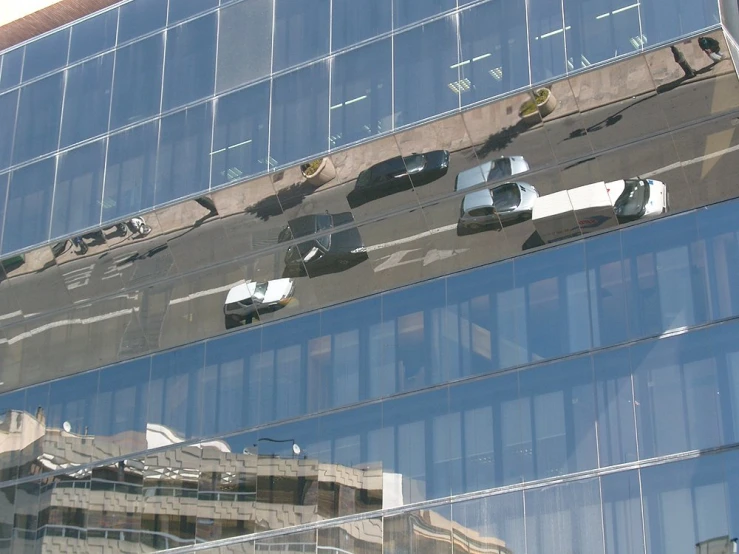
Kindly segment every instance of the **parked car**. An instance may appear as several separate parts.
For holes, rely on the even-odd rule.
[[[399,156],[380,162],[361,172],[358,177],[353,191],[347,196],[350,206],[353,208],[370,201],[402,191],[428,184],[442,177],[447,173],[449,165],[449,152],[445,150],[437,150],[425,153],[415,153],[405,157]]]
[[[627,179],[606,183],[608,193],[613,203],[615,213],[619,223],[624,224],[638,219],[655,217],[669,211],[669,198],[665,184],[660,181],[649,179]]]
[[[224,305],[225,325],[227,330],[250,322],[261,313],[273,312],[289,304],[293,297],[294,291],[294,280],[287,278],[283,278],[261,282],[248,281],[232,288],[228,294]]]
[[[539,195],[535,187],[524,182],[507,182],[488,189],[481,189],[465,195],[462,202],[458,224],[458,233],[463,234],[487,228],[498,228],[530,219],[534,204]],[[528,171],[529,166],[522,156],[510,156],[483,163],[479,166],[460,172],[456,181],[455,189],[459,191],[471,188],[484,183],[490,183],[506,179],[514,175]]]
[[[285,277],[294,277],[307,276],[312,277],[342,271],[354,266],[369,258],[358,229],[354,228],[327,234],[288,247],[285,258]],[[302,216],[289,221],[287,227],[281,231],[277,242],[284,242],[297,238],[313,235],[354,221],[350,212],[335,214],[328,213]]]

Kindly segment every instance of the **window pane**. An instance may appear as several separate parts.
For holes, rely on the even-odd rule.
[[[273,71],[278,71],[321,56],[328,53],[330,33],[330,0],[313,0],[309,3],[302,0],[276,0],[275,10]]]
[[[468,554],[472,543],[484,545],[494,551],[498,547],[501,552],[521,553],[526,552],[525,543],[526,538],[524,520],[523,493],[515,492],[465,502],[453,503],[452,508],[453,520],[460,526],[454,529],[455,539],[453,546],[453,552],[461,554]],[[499,546],[505,544],[505,550]]]
[[[383,533],[384,552],[391,553],[418,554],[452,554],[452,534],[451,511],[450,505],[436,507],[410,512],[399,515],[384,518]]]
[[[628,339],[629,324],[627,310],[627,293],[628,289],[624,273],[624,265],[622,260],[621,241],[621,233],[610,233],[590,238],[585,242],[588,286],[590,301],[590,315],[592,323],[593,346],[606,346],[623,342]]]
[[[392,130],[392,78],[391,74],[392,54],[391,38],[386,40],[353,50],[334,59],[332,67],[331,126],[331,147],[337,147]]]
[[[641,510],[639,477],[637,471],[629,471],[605,475],[601,479],[601,487],[606,554],[640,554],[644,552],[644,542]]]
[[[120,8],[120,18],[118,36],[118,42],[119,44],[144,35],[164,27],[166,23],[168,0],[138,0],[123,4]]]
[[[57,237],[97,225],[100,219],[105,151],[105,139],[59,155],[56,186],[54,194],[54,202],[51,237]]]
[[[25,48],[21,47],[6,53],[2,57],[2,65],[0,68],[0,92],[18,84],[20,81]]]
[[[116,54],[113,99],[112,104],[111,125],[112,129],[152,116],[159,111],[164,43],[163,35],[159,34],[118,50]]]
[[[62,122],[61,141],[60,147],[64,147],[101,134],[107,130],[110,107],[110,96],[113,67],[113,54],[107,54],[74,67],[68,70]]]
[[[46,427],[60,430],[65,428],[68,422],[72,434],[79,436],[94,436],[96,432],[94,420],[99,372],[93,371],[53,381],[50,387],[50,400],[46,418]],[[81,451],[59,456],[77,464],[89,461],[90,447],[83,438],[76,446],[79,450],[85,446],[84,455]]]
[[[25,55],[23,67],[23,81],[27,81],[33,78],[51,71],[62,67],[66,64],[69,45],[70,27],[59,31],[55,32],[40,39],[33,40],[26,45],[25,50]]]
[[[2,239],[2,252],[7,253],[32,245],[40,243],[48,239],[51,204],[53,188],[55,165],[55,158],[49,158],[15,171],[11,175],[5,221]]]
[[[520,2],[488,2],[460,13],[461,62],[460,69],[460,78],[471,88],[463,89],[461,96],[462,104],[466,105],[529,85],[528,56],[525,4]],[[494,20],[500,24],[491,25]]]
[[[459,107],[459,79],[457,47],[456,16],[450,16],[398,35],[394,38],[395,78],[395,122],[397,126],[405,125],[455,109]]]
[[[215,134],[213,142],[211,186],[215,187],[233,180],[243,179],[267,171],[267,165],[270,83],[266,82],[221,97],[216,100],[216,113]]]
[[[454,8],[456,7],[455,0],[426,0],[422,2],[415,0],[394,0],[394,27],[398,28]]]
[[[332,47],[334,51],[389,31],[391,27],[392,0],[334,0],[332,7]]]
[[[627,0],[564,0],[566,27],[565,33],[567,48],[568,67],[570,71],[586,68],[590,65],[642,49],[638,38],[640,33],[639,12],[640,4]]]
[[[69,58],[69,64],[84,58],[109,49],[115,45],[116,39],[116,29],[118,21],[118,9],[110,10],[90,19],[75,24],[72,29]]]
[[[220,92],[268,75],[271,67],[273,0],[254,0],[243,2],[221,9],[219,13],[217,75],[216,92]]]
[[[644,0],[640,5],[643,33],[643,39],[648,46],[672,40],[678,37],[687,35],[696,31],[719,23],[718,4],[711,0],[658,0]]]
[[[293,161],[307,157],[328,150],[328,84],[329,78],[328,63],[320,62],[276,78],[273,85],[270,157],[276,166],[285,165]]]
[[[10,166],[11,162],[11,154],[13,142],[13,132],[15,125],[17,105],[18,103],[18,91],[16,90],[0,96],[0,128],[6,130],[0,134],[0,170],[4,169]]]
[[[212,104],[209,102],[166,117],[162,119],[158,155],[155,203],[160,204],[200,191],[208,190],[210,167],[209,158],[212,129]]]
[[[531,73],[531,78],[533,83],[544,81],[565,74],[565,47],[564,42],[562,4],[560,0],[529,0],[527,5],[529,10],[528,15]]]
[[[109,141],[103,205],[103,221],[111,221],[152,206],[154,202],[154,184],[156,165],[158,122],[152,122],[111,136]]]
[[[218,0],[170,0],[169,5],[168,24],[171,25],[176,22],[187,18],[207,10],[214,8],[218,5]]]
[[[167,33],[167,41],[165,66],[163,110],[175,108],[212,94],[214,89],[216,38],[217,19],[215,13],[203,17],[171,29]]]
[[[56,149],[58,143],[62,101],[63,73],[59,73],[25,86],[21,89],[13,152],[13,163],[16,164],[50,152]]]

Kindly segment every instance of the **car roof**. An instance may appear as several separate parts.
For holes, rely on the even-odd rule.
[[[491,192],[487,189],[482,189],[465,195],[462,206],[465,213],[466,213],[473,209],[485,207],[493,207],[493,198]]]
[[[492,167],[492,162],[486,162],[480,165],[463,171],[458,174],[455,185],[455,190],[460,191],[484,183],[488,174]]]

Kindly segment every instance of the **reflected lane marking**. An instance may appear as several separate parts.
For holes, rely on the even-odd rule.
[[[385,248],[391,247],[404,244],[430,236],[456,229],[457,227],[457,223],[452,224],[433,229],[411,236],[367,247],[365,251],[371,252]]]

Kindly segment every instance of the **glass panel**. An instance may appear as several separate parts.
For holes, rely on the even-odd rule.
[[[392,0],[334,0],[332,6],[332,49],[335,51],[391,30]]]
[[[211,136],[212,132],[212,104],[208,102],[162,118],[159,144],[155,198],[155,204],[161,204],[201,191],[207,191],[209,186]]]
[[[318,551],[322,550],[332,552],[351,552],[355,554],[383,554],[383,522],[381,518],[373,518],[358,521],[354,523],[342,524],[335,527],[318,529]]]
[[[459,107],[459,93],[464,85],[459,82],[459,63],[457,47],[457,25],[456,16],[449,16],[442,19],[411,30],[394,37],[395,104],[395,126],[407,125],[455,109]]]
[[[140,552],[140,541],[143,471],[144,465],[141,460],[128,459],[92,468],[90,483],[90,497],[87,518],[87,541],[89,550],[117,550],[123,552]]]
[[[123,4],[120,8],[120,17],[118,35],[118,42],[119,44],[155,31],[164,27],[166,23],[167,15],[167,8],[168,0],[138,0]]]
[[[25,47],[20,47],[6,53],[2,57],[2,63],[0,77],[0,92],[16,85],[20,82]]]
[[[710,546],[710,540],[729,536],[727,511],[728,493],[722,456],[703,456],[696,459],[664,464],[646,468],[641,471],[644,519],[648,552],[658,554],[714,551]]]
[[[639,475],[636,471],[629,471],[605,475],[601,479],[601,490],[603,510],[603,523],[605,539],[605,554],[638,554],[644,552],[644,543]]]
[[[218,5],[218,0],[170,0],[169,5],[168,24],[171,25],[179,21],[208,10],[214,8]]]
[[[270,153],[272,166],[280,166],[328,150],[328,136],[329,68],[327,62],[320,62],[276,78],[273,83]]]
[[[210,14],[167,31],[163,102],[162,109],[167,110],[175,108],[212,94],[214,89],[216,44],[217,14]]]
[[[116,55],[111,119],[110,128],[114,129],[154,115],[159,111],[164,47],[164,37],[162,33],[117,50]]]
[[[147,413],[150,365],[150,358],[146,357],[141,359],[116,365],[100,370],[98,392],[95,415],[95,459],[101,459],[105,456],[116,456],[145,450],[147,446],[146,434],[147,430]]]
[[[384,552],[391,554],[403,553],[408,554],[451,554],[453,541],[452,535],[451,506],[447,505],[421,510],[384,518]]]
[[[14,507],[15,501],[15,485],[0,488],[0,552],[5,553],[10,553],[12,540],[15,515],[15,511]]]
[[[46,428],[46,415],[49,405],[49,384],[35,386],[26,390],[24,411],[27,415],[23,416],[21,431],[32,440],[27,441],[22,450],[19,465],[19,477],[26,477],[32,475],[40,475],[43,471],[40,461],[44,452]]]
[[[201,406],[198,405],[198,390],[203,368],[205,348],[204,342],[152,357],[150,389],[149,393],[148,424],[158,424],[158,428],[174,443],[197,435],[200,429]]]
[[[427,0],[423,2],[419,2],[412,0],[394,0],[394,28],[398,28],[435,15],[442,12],[455,8],[455,0]]]
[[[11,155],[13,143],[13,131],[15,127],[16,116],[18,100],[18,91],[16,90],[0,96],[0,126],[7,131],[0,134],[0,170],[11,166]]]
[[[627,310],[627,284],[625,278],[621,252],[621,233],[610,233],[591,238],[585,243],[586,251],[587,276],[589,292],[593,342],[593,346],[604,346],[621,343],[629,337],[629,324]]]
[[[115,45],[118,20],[118,9],[113,9],[105,12],[97,16],[75,24],[72,29],[68,64],[71,64],[79,60],[109,49]]]
[[[602,552],[604,547],[600,493],[597,478],[576,482],[525,491],[527,550],[541,552],[546,551],[552,554],[568,554],[572,552]]]
[[[523,439],[529,441],[527,452],[529,459],[526,463],[525,480],[533,480],[553,477],[597,467],[595,422],[596,414],[591,361],[589,357],[575,359],[521,371],[519,375],[522,425],[525,435]]]
[[[241,2],[219,10],[218,49],[216,91],[218,93],[270,74],[271,64],[272,40],[273,0],[252,0],[248,2]]]
[[[48,240],[55,166],[55,158],[50,158],[17,170],[11,174],[6,214],[2,238],[2,252],[7,253],[32,245]]]
[[[460,80],[463,85],[461,92],[462,105],[467,105],[529,85],[528,56],[525,4],[514,2],[488,2],[464,11],[460,13],[460,37],[461,47]],[[501,22],[491,26],[491,22]]]
[[[15,514],[12,545],[13,549],[12,552],[27,554],[35,553],[40,544],[37,545],[37,539],[40,485],[39,480],[27,483],[23,483],[16,486],[15,495]]]
[[[318,551],[316,547],[316,530],[288,534],[284,534],[273,538],[269,538],[255,541],[253,552],[259,554],[276,551],[288,554],[297,554],[305,552],[309,552]],[[250,548],[243,552],[251,553]],[[240,554],[242,550],[235,551]]]
[[[598,354],[593,357],[598,408],[597,413],[599,456],[601,467],[636,461],[637,457],[635,418],[635,406],[632,385],[632,373],[628,347]]]
[[[113,70],[113,54],[108,54],[84,63],[68,70],[63,112],[60,147],[64,147],[101,134],[107,130],[110,110],[110,100],[111,82]]]
[[[66,64],[69,46],[70,28],[66,28],[28,43],[25,48],[25,54],[23,68],[23,81],[27,81],[41,75],[64,66]]]
[[[102,214],[102,221],[116,220],[154,205],[154,186],[159,122],[152,122],[125,131],[110,137],[109,141]]]
[[[694,449],[708,448],[720,445],[719,416],[719,393],[716,363],[711,346],[710,331],[703,330],[634,346],[631,348],[639,444],[639,452],[642,459]]]
[[[346,53],[335,58],[332,65],[331,111],[331,148],[337,147],[392,130],[392,77],[391,73],[392,55],[391,38]]]
[[[105,152],[105,139],[59,155],[56,187],[54,193],[54,200],[51,231],[52,238],[57,237],[96,225],[100,222]]]
[[[211,186],[215,187],[236,180],[241,180],[266,171],[269,130],[269,116],[270,82],[265,82],[218,98],[215,103],[216,109],[215,135],[213,140]]]
[[[279,71],[306,61],[317,58],[329,52],[330,28],[330,0],[314,0],[309,3],[299,0],[276,0],[274,23],[274,46],[272,71]]]
[[[530,49],[531,77],[533,83],[544,81],[565,74],[565,56],[564,23],[561,0],[530,0],[528,4],[529,43]]]
[[[18,467],[20,459],[20,453],[23,446],[22,442],[13,439],[21,433],[25,414],[24,410],[25,400],[25,390],[17,390],[0,396],[0,428],[6,436],[11,439],[8,445],[0,455],[0,481],[12,481],[18,477]],[[3,492],[0,488],[0,506],[3,506]],[[4,492],[11,495],[10,504],[12,509],[12,490]],[[9,539],[9,536],[1,535],[5,539]],[[0,525],[0,529],[3,529],[3,521]],[[0,514],[5,513],[0,507]],[[10,522],[12,528],[12,516]],[[3,552],[1,545],[0,552]]]
[[[64,76],[62,72],[25,86],[21,90],[15,133],[13,156],[13,164],[17,164],[55,150],[58,144],[61,115],[62,97]]]
[[[675,0],[668,3],[663,0],[644,0],[639,7],[642,23],[642,39],[645,46],[655,45],[682,36],[688,35],[696,31],[719,23],[718,4],[710,0]]]
[[[493,553],[521,553],[526,552],[525,542],[526,538],[524,520],[523,493],[518,492],[493,496],[471,501],[452,504],[452,513],[455,526],[453,531],[454,535],[453,550],[454,554],[472,554],[472,552],[481,551]]]

